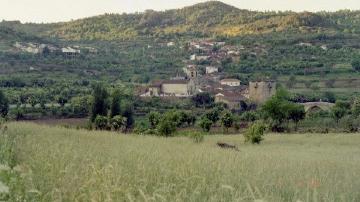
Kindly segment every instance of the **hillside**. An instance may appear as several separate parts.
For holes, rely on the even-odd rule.
[[[260,12],[243,10],[215,1],[211,1],[206,3],[202,3],[180,9],[171,10],[160,12],[149,10],[142,13],[130,14],[107,14],[68,22],[55,25],[49,30],[43,34],[57,37],[68,40],[121,40],[139,37],[166,37],[187,35],[188,36],[238,36],[248,34],[256,34],[278,32],[304,32],[308,33],[319,32],[359,32],[359,12],[343,11],[332,13],[324,12],[318,13],[302,12],[304,13],[286,12]]]
[[[306,12],[299,13],[291,12],[263,12],[244,10],[223,3],[218,1],[210,1],[179,9],[160,11],[148,10],[142,13],[124,14],[106,14],[62,23],[44,24],[32,24],[34,23],[22,24],[17,21],[5,22],[1,22],[0,25],[10,27],[14,30],[29,33],[40,36],[53,37],[62,39],[75,41],[84,40],[127,40],[142,37],[169,37],[188,36],[192,37],[225,36],[237,36],[278,32],[299,33],[332,33],[337,32],[360,33],[360,11],[350,11],[346,10],[335,12],[320,12],[316,13]]]

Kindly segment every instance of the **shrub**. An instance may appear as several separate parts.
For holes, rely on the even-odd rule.
[[[204,141],[204,139],[205,135],[203,133],[199,132],[193,132],[190,134],[190,138],[196,143],[200,143]]]
[[[110,117],[114,117],[118,115],[120,115],[121,111],[120,104],[121,106],[121,91],[118,89],[114,90],[114,91],[111,96],[110,113]]]
[[[260,144],[263,139],[263,136],[266,128],[264,124],[260,122],[259,122],[252,124],[247,130],[244,135],[245,139],[245,142],[251,142],[253,144]]]
[[[147,125],[144,121],[138,121],[140,122],[136,122],[133,132],[136,134],[143,135],[143,134],[147,134],[147,132],[149,129]]]
[[[330,79],[325,81],[325,86],[328,88],[334,88],[335,80],[336,79]]]
[[[219,107],[215,107],[214,109],[207,113],[206,114],[207,120],[208,118],[211,122],[212,120],[213,125],[214,124],[218,123],[216,122],[219,121],[221,112],[223,111],[223,108]]]
[[[233,126],[234,118],[231,112],[229,111],[225,111],[222,117],[221,116],[221,121],[222,125],[227,132],[229,130],[227,129]]]
[[[342,101],[338,101],[332,109],[331,111],[334,118],[338,123],[339,121],[339,120],[347,114],[349,113],[350,109],[350,103]]]
[[[157,112],[150,112],[148,116],[148,118],[151,128],[156,128],[160,121],[160,114]]]
[[[211,128],[213,122],[210,120],[205,116],[200,120],[199,125],[203,130],[205,132],[209,132]]]
[[[126,123],[126,118],[123,117],[119,115],[116,116],[115,115],[112,119],[111,117],[110,123],[111,127],[116,131],[120,130]]]
[[[193,95],[192,99],[193,103],[197,106],[195,107],[208,107],[212,105],[213,105],[214,101],[214,99],[209,93],[205,92],[203,93],[196,94],[194,97]]]
[[[354,119],[354,117],[350,115],[348,115],[343,117],[339,120],[339,124],[338,124],[340,128],[344,129],[345,132],[355,132],[359,130],[360,125],[358,121],[359,121],[358,119]]]
[[[98,84],[94,86],[93,93],[93,100],[91,110],[91,120],[94,121],[98,115],[104,116],[107,115],[107,106],[108,108],[107,100],[108,94],[105,88],[100,84]]]
[[[104,116],[98,115],[95,119],[95,121],[94,121],[96,129],[100,130],[104,130],[107,129],[108,125],[108,118]]]
[[[9,109],[9,101],[7,97],[6,97],[2,91],[0,91],[0,115],[3,117],[7,116]]]
[[[355,71],[360,71],[360,58],[356,58],[358,59],[354,59],[352,62],[352,66]]]
[[[251,122],[258,120],[258,114],[256,112],[252,111],[249,111],[242,113],[240,117],[241,122],[242,121]]]
[[[157,127],[158,135],[167,137],[172,136],[172,135],[176,130],[176,125],[169,117],[165,116],[159,123]]]
[[[352,114],[357,117],[358,116],[360,116],[360,97],[356,99],[355,99],[354,103],[352,105]]]

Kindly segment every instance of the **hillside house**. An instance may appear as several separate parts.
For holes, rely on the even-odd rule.
[[[239,93],[227,92],[223,91],[225,92],[221,92],[215,95],[215,103],[222,103],[226,104],[228,108],[232,110],[236,110],[241,109],[241,103],[247,100],[247,98],[243,96]]]
[[[81,51],[80,50],[69,47],[65,47],[67,48],[62,48],[61,50],[62,54],[66,57],[71,58],[79,56]]]
[[[236,79],[222,79],[220,82],[221,85],[228,86],[237,87],[235,86],[240,86],[240,80]]]
[[[146,93],[141,95],[141,97],[153,97],[151,96],[160,97],[188,97],[193,95],[196,91],[196,86],[193,80],[165,80],[163,81],[157,81],[152,83],[149,87]]]
[[[206,69],[206,74],[210,74],[217,73],[219,72],[219,68],[217,67],[211,66],[207,66]]]
[[[207,60],[211,57],[209,56],[199,56],[195,54],[190,56],[190,60],[195,61],[202,61]]]
[[[175,42],[168,42],[167,45],[168,47],[172,47],[175,46]]]

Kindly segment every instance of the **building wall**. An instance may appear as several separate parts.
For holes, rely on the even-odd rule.
[[[249,87],[249,97],[251,101],[257,104],[262,104],[265,102],[274,95],[275,95],[276,91],[276,82],[250,82]]]
[[[206,74],[218,73],[216,72],[218,72],[218,68],[214,67],[206,67]]]
[[[240,102],[236,102],[230,101],[221,96],[216,96],[215,99],[215,103],[225,103],[229,109],[233,110],[234,109],[239,109],[240,107]]]
[[[188,85],[186,84],[163,84],[162,87],[162,93],[167,94],[183,95],[187,95],[188,93]]]
[[[240,86],[240,82],[221,82],[222,85],[235,86]]]
[[[160,94],[160,89],[157,87],[150,87],[149,90],[150,96],[159,96]]]

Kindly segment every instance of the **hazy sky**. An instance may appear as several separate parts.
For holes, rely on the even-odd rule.
[[[107,13],[117,13],[142,11],[147,9],[162,10],[175,8],[179,8],[201,2],[205,2],[207,0],[0,0],[0,20],[20,20],[23,22],[52,22],[65,21]],[[332,11],[342,9],[360,10],[360,0],[223,0],[223,2],[233,5],[239,8],[255,10],[273,10],[316,11],[323,10]]]

